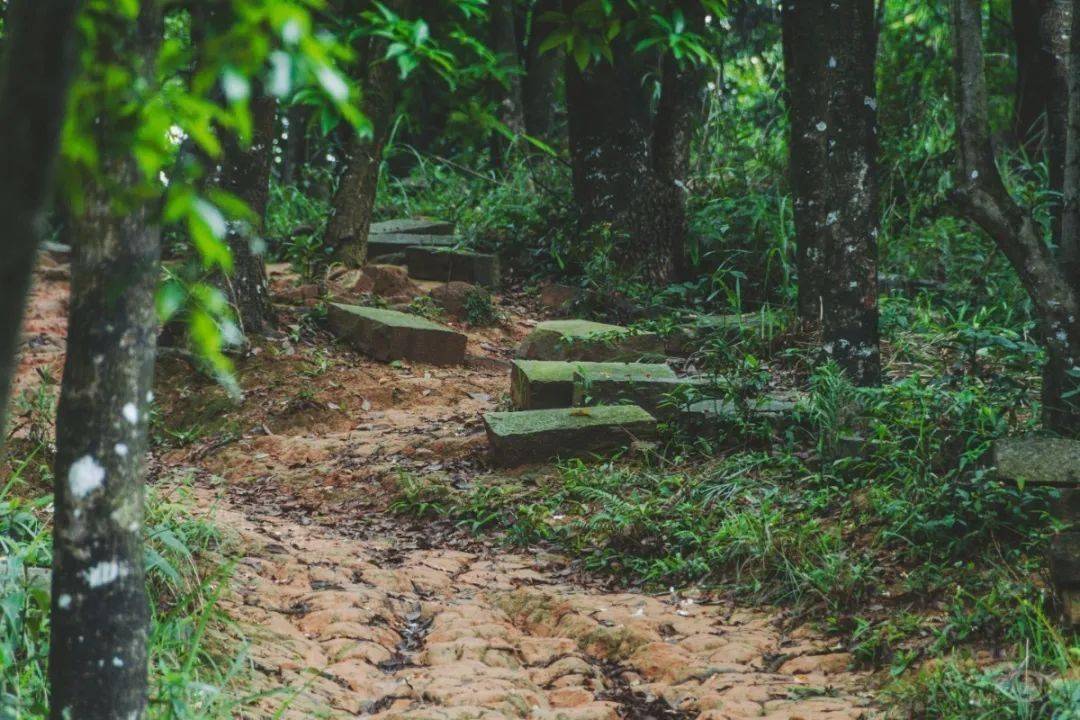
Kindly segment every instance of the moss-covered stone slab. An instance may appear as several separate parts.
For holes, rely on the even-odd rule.
[[[436,247],[451,248],[458,244],[459,238],[449,235],[428,235],[401,233],[388,233],[376,235],[370,235],[368,241],[368,258],[380,258],[389,255],[406,254],[409,247]]]
[[[476,284],[491,288],[498,288],[500,281],[500,265],[496,255],[429,246],[412,246],[406,249],[406,262],[410,276],[416,279],[449,282],[455,281]]]
[[[634,404],[641,407],[660,419],[668,419],[676,415],[713,386],[712,382],[705,378],[679,378],[673,372],[663,373],[637,372],[632,369],[639,366],[656,367],[650,364],[635,363],[617,364],[591,364],[581,363],[576,367],[574,381],[574,406]]]
[[[395,219],[371,223],[369,230],[369,235],[401,234],[420,235],[453,235],[455,228],[454,223],[440,220],[406,218],[408,219]]]
[[[627,362],[656,361],[664,358],[663,345],[656,333],[646,332],[636,332],[624,327],[577,319],[547,321],[539,324],[520,344],[516,354],[521,359],[605,362]]]
[[[705,435],[724,432],[747,420],[766,423],[778,430],[793,426],[798,419],[796,411],[805,397],[802,393],[791,391],[778,391],[746,400],[745,406],[741,406],[730,399],[705,399],[691,403],[678,417],[680,423],[689,430]]]
[[[777,332],[784,326],[782,319],[774,315],[768,315],[761,313],[745,313],[724,315],[706,314],[681,324],[665,339],[665,349],[669,354],[677,356],[686,356],[698,351],[705,340],[718,337],[735,340],[747,333]]]
[[[1003,480],[1015,481],[1035,485],[1046,485],[1062,487],[1080,487],[1080,441],[1045,437],[1018,437],[999,440],[994,445],[993,462],[997,469],[997,476]]]
[[[417,316],[393,310],[332,303],[328,307],[328,322],[333,332],[358,350],[378,360],[386,361],[404,359],[441,365],[460,364],[464,362],[467,338],[464,334]]]
[[[650,440],[656,437],[656,421],[649,413],[637,406],[624,405],[581,408],[569,408],[487,413],[483,416],[494,465],[508,467],[551,460],[557,457],[580,457],[609,452],[629,445],[636,440]]]
[[[511,396],[515,409],[532,409],[563,408],[574,405],[575,383],[575,374],[580,371],[605,377],[619,377],[627,379],[669,378],[673,379],[677,376],[667,364],[639,363],[603,363],[530,360],[519,359],[512,362],[511,381]]]

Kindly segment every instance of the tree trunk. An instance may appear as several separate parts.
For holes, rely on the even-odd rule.
[[[73,71],[77,63],[76,50],[77,38],[76,19],[83,3],[78,0],[57,0],[47,3],[36,0],[11,0],[6,7],[3,69],[0,78],[0,162],[6,181],[0,193],[0,214],[5,224],[4,242],[0,244],[0,304],[4,309],[0,330],[0,439],[4,436],[8,398],[16,368],[22,318],[41,232],[42,216],[51,197],[53,174]]]
[[[989,234],[1014,268],[1033,303],[1048,357],[1044,372],[1043,395],[1043,425],[1050,429],[1072,436],[1080,435],[1080,397],[1071,394],[1080,390],[1080,302],[1058,259],[1045,243],[1040,225],[1030,214],[1022,209],[1006,190],[996,165],[989,133],[987,93],[983,63],[981,0],[951,0],[957,84],[957,142],[959,149],[960,185],[953,196],[962,214]],[[1074,166],[1065,195],[1072,200],[1077,197],[1076,180],[1080,179]],[[1073,134],[1068,140],[1073,156],[1079,151],[1075,146],[1078,136]]]
[[[233,272],[225,281],[229,295],[244,334],[262,334],[274,326],[274,318],[268,290],[264,256],[266,244],[263,238],[263,227],[269,196],[269,187],[273,155],[273,140],[276,124],[277,101],[271,96],[259,96],[250,103],[253,124],[251,147],[243,147],[231,134],[226,141],[220,183],[223,189],[237,196],[245,202],[255,217],[255,226],[240,229],[231,223],[228,236],[233,262]]]
[[[823,32],[828,23],[823,2],[809,1],[783,3],[782,26],[784,62],[790,126],[789,147],[789,174],[793,198],[793,209],[796,243],[796,266],[798,278],[797,308],[799,317],[805,321],[818,321],[821,317],[826,274],[824,246],[826,207],[826,133],[818,127],[825,122],[823,84],[827,56]]]
[[[1052,196],[1050,207],[1054,243],[1059,244],[1061,239],[1062,201],[1064,190],[1064,161],[1067,139],[1068,85],[1068,61],[1071,12],[1071,0],[1039,0],[1042,7],[1040,18],[1042,45],[1050,75],[1046,79],[1048,87],[1046,117],[1049,180]]]
[[[505,82],[493,82],[491,86],[499,120],[516,136],[526,132],[522,104],[521,64],[516,32],[513,0],[494,0],[489,5],[489,28],[491,47],[505,73]],[[503,167],[508,146],[506,138],[499,133],[492,133],[491,142],[492,166],[499,168]]]
[[[286,128],[287,136],[284,142],[282,157],[281,181],[284,186],[298,184],[302,179],[301,173],[307,161],[308,150],[307,143],[307,126],[309,113],[308,108],[302,105],[294,105],[287,110],[283,117],[287,122]]]
[[[1040,22],[1044,0],[1012,0],[1012,20],[1017,64],[1016,95],[1014,105],[1014,133],[1017,140],[1033,158],[1038,159],[1041,155],[1046,127],[1045,122],[1051,91],[1051,56],[1044,49]]]
[[[825,263],[830,272],[823,296],[822,347],[857,385],[870,386],[880,384],[880,362],[877,297],[877,241],[879,214],[877,166],[875,75],[877,33],[874,0],[845,0],[839,3],[829,1],[830,12],[825,31],[829,56],[826,61],[824,82],[826,169]]]
[[[372,135],[369,139],[352,136],[348,141],[343,162],[345,168],[333,199],[333,212],[325,234],[324,243],[332,249],[332,257],[348,266],[359,267],[366,263],[368,234],[375,206],[379,177],[385,146],[389,138],[399,82],[395,63],[384,60],[387,44],[383,38],[372,38],[365,49],[363,65],[363,111],[372,124]],[[411,7],[405,0],[400,0],[391,8],[400,16]]]
[[[553,128],[555,113],[555,91],[563,56],[561,51],[551,51],[541,54],[538,48],[553,30],[552,23],[541,19],[545,13],[559,10],[559,0],[538,0],[531,12],[531,19],[525,54],[525,74],[522,86],[524,119],[526,132],[533,137],[544,138],[549,136]]]
[[[155,292],[159,279],[160,236],[146,205],[118,213],[107,187],[131,187],[142,181],[137,164],[130,155],[105,159],[102,170],[111,182],[88,189],[85,209],[76,221],[67,352],[57,418],[57,454],[55,468],[50,668],[51,719],[99,720],[144,717],[147,698],[148,603],[144,585],[142,476],[156,340]],[[162,29],[160,12],[154,3],[144,3],[129,47],[116,48],[114,52],[142,59],[144,76],[149,74]],[[119,132],[112,119],[104,116],[96,129],[100,140]]]

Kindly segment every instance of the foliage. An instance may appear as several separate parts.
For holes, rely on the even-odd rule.
[[[149,499],[145,538],[146,566],[152,613],[150,640],[151,695],[150,718],[230,718],[245,702],[236,692],[246,668],[241,651],[226,633],[227,620],[216,601],[231,578],[231,563],[220,561],[231,552],[229,543],[209,521],[191,515],[192,499],[181,489],[175,499],[152,495]],[[30,498],[21,476],[22,468],[16,466],[10,480],[0,490],[0,648],[0,717],[46,717],[48,705],[49,573],[52,540],[46,520],[52,499],[48,494]]]

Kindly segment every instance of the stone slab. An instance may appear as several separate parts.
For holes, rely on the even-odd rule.
[[[1033,485],[1046,485],[1067,488],[1080,487],[1080,441],[1045,437],[1017,437],[998,440],[994,445],[993,460],[998,477],[1003,480],[1020,481]]]
[[[592,376],[617,377],[627,379],[676,378],[674,371],[665,364],[637,363],[603,363],[530,360],[513,360],[511,374],[511,396],[515,408],[521,410],[561,408],[574,406],[575,376],[580,370]]]
[[[410,276],[416,279],[450,282],[456,281],[481,285],[490,288],[498,288],[500,281],[500,265],[496,255],[427,246],[414,246],[406,248],[406,264],[409,269]]]
[[[783,324],[778,318],[760,313],[744,313],[723,315],[709,314],[701,315],[690,321],[682,323],[665,339],[665,349],[670,354],[678,356],[687,356],[699,350],[702,343],[707,339],[716,337],[736,339],[744,332],[760,332],[766,330],[779,330]]]
[[[795,411],[804,396],[800,393],[793,391],[779,391],[748,400],[746,408],[742,409],[731,399],[704,399],[690,404],[679,416],[680,423],[693,432],[704,434],[712,434],[726,430],[736,425],[745,418],[770,423],[776,430],[792,426],[796,422]]]
[[[659,419],[666,420],[676,416],[690,404],[699,400],[715,384],[706,378],[679,378],[674,373],[666,374],[637,373],[627,369],[640,365],[653,366],[637,363],[629,363],[620,365],[602,364],[599,368],[580,363],[575,372],[574,383],[574,406],[632,404],[640,406]]]
[[[369,235],[401,234],[422,235],[452,235],[456,229],[454,223],[440,220],[407,218],[405,219],[394,219],[372,223],[369,229]]]
[[[429,235],[398,233],[386,233],[377,235],[369,235],[368,244],[368,258],[374,258],[406,253],[407,249],[411,247],[442,247],[451,248],[458,244],[459,238],[449,235]]]
[[[654,332],[634,332],[624,327],[577,319],[571,320],[554,320],[540,323],[519,345],[516,355],[521,359],[605,362],[636,362],[663,359],[663,344]]]
[[[551,460],[557,457],[578,457],[609,452],[628,445],[637,440],[650,440],[656,437],[656,421],[648,412],[637,406],[623,405],[488,413],[483,416],[491,451],[492,463],[498,466],[508,467]]]
[[[358,350],[378,360],[386,361],[404,359],[441,365],[462,364],[465,358],[466,336],[451,329],[417,316],[393,310],[332,303],[328,307],[328,322],[334,332]]]

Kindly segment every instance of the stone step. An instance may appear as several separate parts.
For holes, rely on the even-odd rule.
[[[1044,485],[1062,487],[1080,487],[1080,441],[1046,437],[1016,437],[1000,439],[994,444],[993,459],[998,477],[1004,480],[1023,482],[1034,485]]]
[[[497,256],[493,255],[462,250],[453,250],[426,245],[406,248],[406,262],[411,277],[423,280],[436,280],[444,282],[463,282],[481,285],[493,289],[498,288],[500,281],[500,266]]]
[[[392,254],[405,253],[409,247],[442,247],[453,248],[461,239],[451,235],[431,235],[396,233],[387,233],[376,235],[370,235],[368,242],[368,257],[372,259]]]
[[[672,371],[671,375],[640,373],[625,369],[637,366],[656,367],[652,365],[631,363],[613,367],[608,364],[601,364],[597,367],[582,363],[576,367],[574,379],[573,402],[574,406],[634,404],[641,407],[657,418],[665,420],[676,417],[692,403],[697,401],[715,384],[710,379],[697,377],[677,377]]]
[[[524,410],[571,407],[574,403],[575,387],[575,375],[579,370],[589,373],[590,377],[597,373],[605,377],[621,377],[626,381],[651,378],[677,378],[674,372],[667,364],[631,363],[604,363],[531,360],[513,360],[511,375],[511,396],[515,409]]]
[[[333,332],[358,350],[378,360],[386,361],[404,359],[441,365],[463,364],[465,357],[466,335],[412,314],[386,309],[331,303],[328,307],[328,322]]]
[[[452,235],[456,229],[454,223],[441,220],[406,218],[404,219],[394,219],[372,223],[369,229],[369,235],[399,234],[424,235]]]
[[[486,413],[484,419],[493,465],[508,467],[550,460],[557,457],[578,457],[608,452],[627,446],[636,440],[650,440],[656,438],[656,421],[649,413],[637,406],[624,405],[581,408],[568,408]]]
[[[646,332],[638,333],[624,327],[583,320],[553,320],[540,323],[520,344],[516,354],[518,358],[534,360],[587,361],[600,362],[625,362],[658,361],[664,358],[663,345],[656,333]]]
[[[795,411],[805,395],[796,391],[777,391],[747,400],[747,407],[744,409],[730,399],[703,399],[692,403],[678,415],[678,421],[691,432],[703,435],[722,433],[737,425],[745,419],[766,422],[777,430],[783,429],[793,426],[797,420]]]
[[[783,321],[779,318],[759,313],[746,313],[742,314],[718,315],[713,314],[701,315],[690,321],[680,324],[665,340],[665,348],[668,353],[677,356],[687,356],[701,349],[701,345],[706,339],[719,337],[737,340],[743,333],[776,332],[783,328]]]

